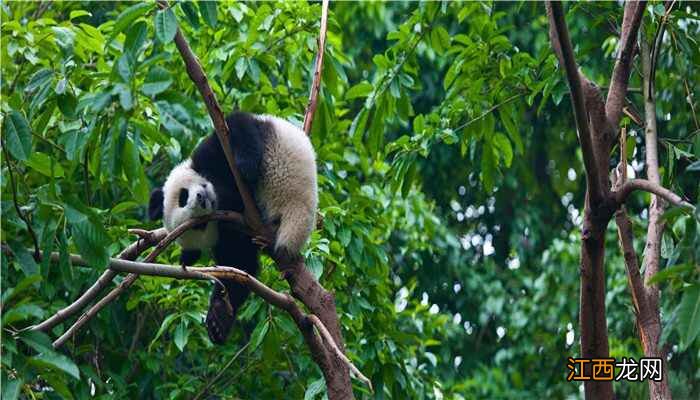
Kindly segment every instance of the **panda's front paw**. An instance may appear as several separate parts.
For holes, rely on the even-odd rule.
[[[259,247],[260,250],[263,250],[269,247],[272,241],[264,236],[253,236],[251,239],[252,243]]]

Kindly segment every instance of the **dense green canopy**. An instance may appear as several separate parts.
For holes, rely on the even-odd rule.
[[[380,3],[331,2],[320,100],[310,137],[317,153],[322,224],[305,250],[307,265],[325,288],[334,292],[348,357],[374,383],[374,395],[360,381],[352,380],[357,398],[578,398],[582,385],[567,381],[566,359],[579,355],[578,299],[581,219],[585,190],[583,165],[566,83],[550,45],[542,3],[472,2]],[[72,2],[2,2],[2,232],[2,323],[2,398],[191,398],[203,391],[211,398],[321,398],[326,384],[290,316],[254,296],[243,309],[238,326],[225,346],[213,347],[203,324],[211,283],[143,277],[61,348],[53,350],[50,343],[70,326],[72,318],[46,333],[20,330],[45,319],[77,298],[105,270],[108,260],[136,239],[126,229],[159,227],[145,216],[149,191],[212,130],[212,123],[173,43],[177,23],[197,55],[225,112],[234,109],[278,115],[301,125],[312,79],[320,16],[320,3],[177,2],[169,11],[159,11],[154,3]],[[700,179],[700,8],[684,1],[670,13],[656,68],[657,114],[662,184],[697,205]],[[672,393],[679,399],[700,397],[700,217],[672,208],[666,213],[661,255],[661,317]],[[600,86],[608,86],[623,13],[619,3],[572,3],[565,9],[577,59],[586,75]],[[607,314],[611,357],[643,357],[615,226],[610,224],[607,239]],[[644,176],[644,128],[625,118],[630,134],[626,150],[633,175]],[[640,257],[646,232],[649,195],[639,192],[628,204]],[[652,42],[665,11],[661,2],[651,2],[644,16],[641,38]],[[619,398],[641,398],[649,391],[646,382],[615,382]],[[643,112],[639,65],[635,63],[627,101]],[[260,279],[276,290],[289,290],[267,258]],[[45,254],[59,252],[58,262],[33,260],[34,244]],[[158,262],[176,264],[179,248],[171,245]],[[72,266],[67,254],[82,254],[91,267]]]

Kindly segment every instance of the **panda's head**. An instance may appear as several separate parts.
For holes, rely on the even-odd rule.
[[[165,228],[170,231],[188,219],[212,213],[217,209],[217,196],[213,184],[202,176],[192,169],[192,161],[188,159],[177,166],[171,171],[162,188],[155,189],[151,194],[149,205],[149,218],[154,219],[163,218]]]

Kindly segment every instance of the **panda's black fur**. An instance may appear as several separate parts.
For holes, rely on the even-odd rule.
[[[230,134],[231,148],[235,156],[237,167],[253,195],[265,222],[278,227],[274,245],[276,250],[296,256],[314,228],[317,201],[315,157],[310,143],[303,131],[287,122],[275,117],[235,112],[226,118]],[[166,229],[171,230],[189,218],[220,210],[243,212],[243,203],[217,136],[212,133],[197,146],[190,157],[172,170],[163,187],[152,191],[148,214],[151,219],[163,218]],[[202,250],[210,249],[217,265],[233,266],[256,276],[259,268],[259,250],[250,237],[238,232],[229,222],[212,221],[183,234],[178,240],[182,247],[181,265],[192,265],[200,258]],[[233,309],[232,315],[219,287],[213,289],[206,321],[210,339],[217,344],[223,343],[228,336],[237,312],[249,294],[247,288],[231,280],[222,280],[228,294],[228,300]]]

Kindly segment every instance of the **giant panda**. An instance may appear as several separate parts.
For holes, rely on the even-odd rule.
[[[289,122],[273,116],[252,114],[238,111],[229,115],[226,119],[230,134],[230,142],[238,170],[251,191],[265,224],[276,228],[272,251],[290,258],[298,257],[314,227],[317,205],[317,183],[315,155],[309,139],[303,131]],[[150,219],[162,218],[166,231],[171,231],[186,220],[220,210],[243,212],[243,202],[217,136],[213,132],[197,146],[190,157],[171,170],[163,186],[152,191],[149,206]],[[259,248],[251,238],[239,232],[229,222],[211,221],[185,232],[177,241],[182,246],[181,265],[193,265],[205,250],[210,250],[217,264],[239,268],[255,276],[259,267],[258,255]],[[228,294],[228,303],[220,287],[215,286],[212,291],[206,322],[209,338],[216,344],[224,343],[229,334],[237,312],[247,297],[250,290],[232,280],[222,280]]]

